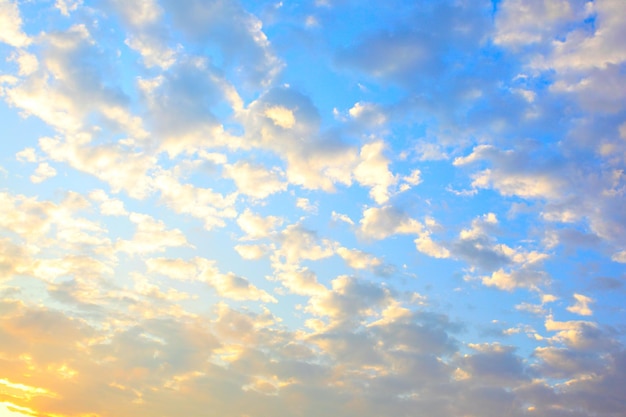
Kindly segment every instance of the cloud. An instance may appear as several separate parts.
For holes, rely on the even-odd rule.
[[[21,151],[15,154],[17,160],[21,162],[30,162],[32,163],[37,162],[37,156],[36,152],[34,148],[26,148]]]
[[[353,225],[354,225],[354,221],[351,218],[344,214],[338,213],[334,211],[332,213],[332,220],[335,221],[341,221],[348,224]]]
[[[471,228],[461,230],[458,239],[450,245],[450,255],[466,260],[470,264],[472,271],[475,267],[483,271],[490,271],[490,275],[482,276],[481,280],[484,285],[496,287],[503,290],[512,291],[518,288],[538,289],[550,282],[550,276],[541,268],[544,261],[548,259],[550,255],[534,250],[526,250],[522,247],[514,248],[502,243],[498,243],[494,235],[498,234],[499,221],[495,213],[488,213],[472,220]]]
[[[621,251],[614,254],[611,258],[614,262],[622,263],[626,263],[626,250],[622,251]]]
[[[23,47],[27,46],[31,43],[31,39],[22,30],[22,20],[17,3],[9,0],[2,0],[0,3],[0,28],[0,41],[15,47]]]
[[[340,67],[357,69],[373,77],[407,86],[419,84],[425,80],[435,78],[445,69],[445,58],[451,51],[452,45],[458,48],[465,47],[467,53],[480,40],[484,33],[484,28],[480,22],[486,17],[482,12],[487,5],[486,3],[471,8],[462,3],[453,4],[442,3],[432,7],[416,7],[405,10],[404,19],[399,19],[389,28],[374,30],[362,34],[352,46],[337,50],[334,59]]]
[[[18,50],[11,55],[10,59],[18,64],[19,69],[18,74],[21,76],[28,76],[36,72],[39,68],[39,61],[35,55],[27,52],[23,50]]]
[[[366,316],[374,314],[374,309],[382,307],[388,303],[389,295],[388,291],[368,282],[360,281],[352,277],[346,276],[340,276],[332,280],[331,285],[332,289],[319,294],[309,300],[309,304],[306,308],[306,311],[318,316],[328,316],[333,319],[341,321],[354,318],[364,314]]]
[[[534,355],[541,361],[537,368],[543,374],[555,378],[573,380],[590,375],[606,365],[601,358],[594,354],[582,353],[562,348],[552,347],[540,347],[535,350]]]
[[[130,8],[126,3],[120,0],[107,0],[108,5],[114,8],[116,12],[118,12],[126,23],[138,27],[149,25],[156,23],[163,13],[163,9],[159,5],[157,1],[153,0],[139,0]]]
[[[285,129],[291,129],[295,125],[296,121],[293,113],[290,109],[280,106],[274,106],[266,109],[265,111],[265,115],[272,120],[275,125],[281,127]]]
[[[609,64],[620,63],[626,61],[626,50],[617,40],[625,33],[621,23],[625,14],[617,1],[608,1],[597,4],[578,4],[578,15],[576,20],[580,21],[593,16],[596,24],[599,29],[591,33],[585,31],[582,27],[575,28],[568,33],[565,40],[553,42],[553,48],[548,55],[546,64],[560,72],[572,69],[586,69],[592,67],[604,68]],[[537,64],[541,66],[542,62],[538,60]],[[583,55],[586,59],[582,60]]]
[[[83,0],[56,0],[55,6],[61,13],[63,15],[67,17],[70,15],[70,12],[76,11],[79,7],[83,5]]]
[[[249,146],[270,150],[286,162],[285,172],[289,183],[301,186],[307,189],[321,189],[325,191],[335,190],[335,184],[350,185],[352,180],[352,169],[358,158],[357,150],[333,136],[323,134],[320,130],[320,115],[309,98],[290,88],[273,88],[254,101],[238,115],[246,129]],[[290,111],[294,119],[294,123],[288,130],[276,124],[274,119],[267,115],[267,111],[279,107]]]
[[[494,167],[479,172],[474,175],[472,185],[477,188],[493,188],[506,196],[516,195],[525,198],[556,198],[561,196],[565,184],[558,172],[560,164],[547,161],[536,166],[529,166],[529,162],[537,159],[531,158],[526,150],[515,151],[511,150],[502,151],[490,145],[480,145],[475,147],[472,153],[465,157],[457,157],[454,161],[454,166],[462,166],[480,161],[487,160],[494,164]]]
[[[175,64],[177,58],[176,54],[176,50],[167,47],[157,38],[143,34],[138,34],[126,40],[126,44],[132,49],[136,51],[140,54],[145,65],[149,68],[157,66],[165,70],[169,69],[173,65]]]
[[[548,1],[541,1],[530,3],[525,3],[519,0],[512,0],[501,4],[496,15],[495,34],[494,39],[495,43],[509,47],[522,48],[531,44],[548,43],[569,23],[577,19],[585,19],[589,6],[580,1],[571,2],[567,0],[554,2]]]
[[[548,316],[545,322],[545,327],[548,332],[556,332],[552,339],[562,343],[567,347],[576,351],[587,352],[610,349],[614,342],[597,323],[589,321],[555,321],[552,316]]]
[[[352,250],[344,247],[337,248],[337,253],[341,258],[345,260],[348,265],[352,268],[357,269],[367,269],[375,267],[380,266],[382,262],[381,260],[371,255],[369,255],[361,251],[353,249]]]
[[[36,183],[40,183],[44,181],[57,175],[57,171],[47,163],[43,162],[38,165],[34,173],[30,178],[32,182]]]
[[[256,199],[263,199],[272,194],[287,190],[287,183],[282,181],[283,174],[277,167],[269,170],[262,165],[255,165],[245,161],[239,161],[232,165],[224,165],[224,177],[232,179],[235,183],[240,193],[244,194]]]
[[[15,244],[6,238],[0,239],[0,278],[2,281],[12,279],[15,274],[22,274],[30,270],[30,257],[28,251],[23,247]]]
[[[576,301],[574,305],[567,307],[567,310],[573,313],[585,316],[589,316],[593,314],[592,310],[589,307],[590,302],[591,303],[595,301],[591,298],[580,294],[574,294],[573,296]]]
[[[244,80],[254,86],[261,85],[268,85],[279,73],[283,65],[281,61],[273,52],[269,40],[263,31],[262,22],[257,18],[243,9],[239,2],[232,2],[220,0],[213,0],[209,2],[194,0],[183,6],[176,1],[164,0],[162,4],[163,9],[171,18],[176,27],[193,42],[212,44],[219,48],[226,65],[239,67]]]
[[[448,258],[450,255],[450,251],[446,248],[433,241],[430,237],[430,232],[422,232],[419,237],[414,240],[417,250],[429,256],[436,258]]]
[[[389,188],[397,183],[397,179],[388,169],[389,162],[382,154],[386,146],[383,141],[376,141],[362,146],[360,153],[361,161],[355,168],[354,173],[355,179],[362,185],[371,187],[370,196],[379,204],[385,204],[389,199]]]
[[[298,224],[294,224],[286,227],[277,237],[280,247],[274,254],[282,258],[289,264],[294,264],[302,260],[317,260],[329,257],[334,254],[334,245],[330,240],[318,238],[317,233]]]
[[[362,102],[357,102],[348,112],[351,117],[361,123],[369,127],[374,127],[383,125],[388,121],[381,107],[374,103]]]
[[[282,224],[282,220],[275,216],[262,217],[253,213],[250,209],[246,209],[243,213],[239,215],[237,222],[239,226],[246,234],[244,240],[265,238],[271,236],[275,229]]]
[[[225,225],[224,219],[235,218],[237,215],[234,205],[236,194],[223,195],[210,188],[198,187],[189,183],[181,183],[176,172],[162,170],[154,174],[154,180],[155,188],[160,191],[160,197],[164,204],[176,213],[187,214],[202,221],[206,230],[210,230],[216,227],[221,227]]]
[[[250,260],[256,260],[261,258],[267,255],[270,249],[265,245],[252,244],[250,245],[235,245],[234,248],[237,252],[243,259]]]
[[[312,204],[309,199],[301,197],[296,199],[296,207],[297,207],[307,212],[312,213],[317,213],[317,206],[316,204]]]
[[[514,353],[515,349],[509,346],[503,346],[499,344],[486,344],[482,345],[470,344],[471,348],[477,351],[475,354],[466,356],[461,360],[459,364],[462,370],[467,373],[469,377],[479,379],[485,384],[497,386],[507,386],[516,385],[521,381],[530,379],[525,373],[522,359]]]
[[[187,56],[174,63],[164,74],[149,78],[139,78],[136,84],[149,113],[146,123],[154,133],[146,145],[168,153],[171,158],[183,153],[191,154],[212,145],[238,147],[238,139],[227,133],[215,114],[216,108],[223,103],[235,107],[240,106],[240,98],[230,84],[207,57]]]
[[[493,272],[490,276],[486,276],[482,278],[482,283],[488,286],[493,286],[502,290],[511,291],[520,288],[538,289],[549,281],[549,277],[544,271],[532,269],[527,267],[522,267],[521,269],[513,270],[508,272],[502,269]]]
[[[307,267],[302,267],[289,264],[273,263],[274,273],[271,279],[278,281],[291,293],[306,296],[313,296],[326,293],[327,292],[327,288],[319,282],[316,274]]]
[[[118,251],[125,252],[131,255],[140,254],[147,254],[157,252],[163,252],[169,247],[179,247],[190,246],[184,234],[178,229],[167,229],[165,223],[149,215],[138,213],[130,213],[129,220],[135,224],[136,232],[130,240],[121,239],[115,244]]]
[[[135,152],[115,144],[95,145],[90,145],[91,135],[80,134],[76,136],[66,136],[64,140],[57,138],[44,137],[39,140],[40,149],[53,161],[67,163],[76,170],[92,175],[109,184],[114,193],[124,190],[132,197],[142,199],[153,191],[153,181],[147,173],[155,164],[155,158],[140,152]]]
[[[124,203],[122,200],[111,198],[102,190],[94,190],[88,195],[91,199],[100,203],[100,209],[102,214],[108,216],[124,216],[129,214],[124,207]]]
[[[247,279],[231,272],[224,273],[220,272],[216,265],[215,261],[204,258],[196,257],[189,261],[181,259],[161,258],[156,258],[148,259],[146,263],[149,272],[153,274],[159,274],[167,276],[171,278],[183,281],[194,281],[203,282],[214,288],[216,292],[219,296],[238,301],[249,300],[257,300],[261,302],[276,303],[276,299],[265,291],[255,286]]]
[[[383,239],[396,234],[419,234],[423,229],[422,224],[411,218],[406,214],[392,206],[386,206],[379,208],[368,208],[363,211],[363,216],[359,223],[359,232],[363,237],[371,239]]]
[[[623,290],[621,271],[626,233],[624,157],[623,9],[618,1],[521,2],[516,0],[364,3],[346,1],[261,4],[222,0],[54,1],[40,3],[0,0],[0,15],[11,20],[0,28],[6,51],[0,78],[7,138],[4,189],[0,191],[0,365],[0,413],[55,415],[196,415],[204,410],[230,416],[400,416],[420,413],[437,416],[624,416],[625,357],[618,297],[592,291]],[[571,277],[570,271],[592,276],[587,285]]]

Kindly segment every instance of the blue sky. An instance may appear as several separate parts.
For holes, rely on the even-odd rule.
[[[73,417],[215,415],[238,417],[292,416],[613,417],[626,415],[625,283],[626,275],[626,8],[621,0],[386,1],[322,0],[299,1],[155,0],[0,0],[0,416]]]

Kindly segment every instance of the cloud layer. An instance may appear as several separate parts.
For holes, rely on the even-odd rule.
[[[626,10],[620,0],[379,2],[327,1],[297,2],[119,0],[35,2],[0,0],[0,115],[2,126],[0,181],[0,414],[10,416],[170,416],[212,414],[230,416],[468,416],[615,417],[625,415],[626,353],[625,345],[626,167]]]

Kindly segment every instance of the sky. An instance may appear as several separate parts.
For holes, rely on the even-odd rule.
[[[0,0],[0,417],[166,417],[173,416],[290,417],[616,417],[626,415],[626,6],[622,0],[440,0],[436,1],[284,0]]]

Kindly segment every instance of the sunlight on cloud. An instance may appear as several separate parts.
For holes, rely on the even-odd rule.
[[[240,417],[319,416],[564,417],[614,417],[626,415],[623,390],[626,379],[623,294],[626,290],[626,174],[625,9],[620,0],[388,1],[252,2],[248,0],[28,1],[0,0],[0,155],[0,415],[63,417],[195,416],[205,413]]]

